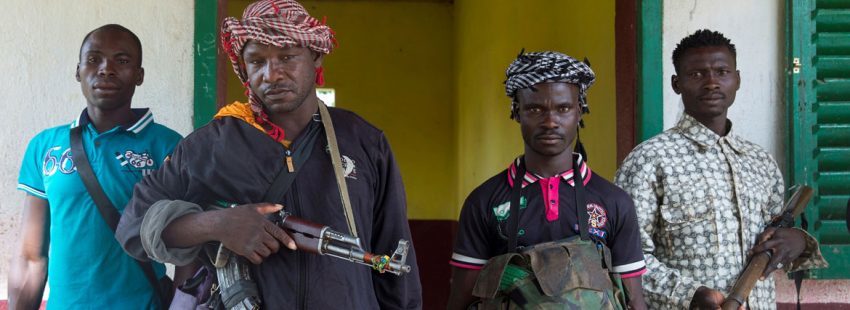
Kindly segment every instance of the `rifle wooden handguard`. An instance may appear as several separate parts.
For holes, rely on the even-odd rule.
[[[766,269],[771,257],[767,252],[761,252],[754,255],[750,260],[724,301],[721,308],[724,310],[735,310],[745,304],[751,291]],[[782,223],[781,219],[788,211],[794,219],[802,213],[812,196],[814,191],[809,187],[804,185],[798,187],[787,203],[782,213],[771,223],[770,227],[785,227]]]
[[[277,224],[288,232],[295,242],[299,250],[321,255],[325,255],[368,266],[381,273],[388,272],[397,275],[402,275],[410,272],[411,268],[406,262],[410,242],[401,239],[396,250],[392,255],[381,255],[368,252],[363,249],[360,243],[360,239],[354,236],[338,232],[327,226],[294,216],[282,211],[279,213],[280,219]]]

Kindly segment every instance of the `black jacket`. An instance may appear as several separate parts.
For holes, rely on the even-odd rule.
[[[278,172],[286,168],[283,146],[246,122],[229,116],[214,121],[185,138],[176,148],[171,159],[158,171],[144,179],[136,186],[133,197],[123,215],[116,237],[132,256],[147,259],[139,240],[139,227],[146,211],[154,203],[161,200],[183,200],[204,206],[216,204],[244,204],[261,202]],[[366,267],[330,257],[283,249],[253,269],[266,309],[398,309],[421,308],[421,289],[414,251],[411,245],[407,263],[413,268],[410,273],[400,277],[390,274],[379,274]],[[405,194],[400,174],[387,141],[383,133],[352,112],[330,108],[341,154],[346,165],[346,177],[359,236],[366,251],[388,255],[393,252],[399,239],[411,240],[406,214]],[[327,225],[338,231],[348,232],[324,132],[319,122],[311,122],[312,130],[320,130],[311,155],[303,165],[289,191],[279,203],[285,206],[285,210],[303,218]],[[295,139],[294,148],[302,141]]]

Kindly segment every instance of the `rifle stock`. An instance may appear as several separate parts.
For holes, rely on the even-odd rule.
[[[766,252],[761,252],[754,255],[736,281],[734,286],[727,296],[722,305],[722,310],[735,310],[745,303],[750,293],[759,279],[766,269],[770,259],[770,255]],[[770,227],[789,227],[793,226],[793,220],[803,212],[807,205],[813,194],[812,188],[804,185],[798,187],[790,199],[786,203],[783,213],[772,221]]]

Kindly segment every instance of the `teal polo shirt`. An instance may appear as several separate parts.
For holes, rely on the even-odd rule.
[[[48,201],[50,214],[50,244],[48,270],[50,293],[47,303],[48,309],[156,309],[154,291],[136,262],[122,249],[102,217],[77,172],[70,146],[70,128],[84,126],[82,141],[96,176],[108,197],[120,213],[131,198],[134,185],[144,177],[159,168],[181,138],[177,132],[154,122],[149,109],[133,109],[141,118],[129,127],[119,126],[98,134],[85,109],[79,118],[70,124],[44,130],[30,141],[22,163],[17,188]],[[163,265],[155,262],[154,268],[159,278],[166,272]]]

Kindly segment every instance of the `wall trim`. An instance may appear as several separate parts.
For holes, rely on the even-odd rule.
[[[639,3],[637,28],[638,44],[637,49],[638,61],[636,125],[636,137],[638,144],[662,132],[663,128],[663,80],[662,37],[663,15],[663,0],[644,0]]]
[[[636,120],[637,96],[637,45],[636,41],[637,35],[636,21],[638,15],[636,2],[632,0],[617,0],[615,6],[615,40],[616,110],[616,150],[617,154],[616,159],[618,167],[636,144]]]
[[[195,0],[195,27],[193,48],[194,58],[194,78],[193,127],[198,128],[208,123],[223,101],[224,81],[223,77],[220,82],[217,76],[221,76],[222,64],[222,58],[218,54],[219,25],[223,18],[222,13],[226,6],[226,0]]]

